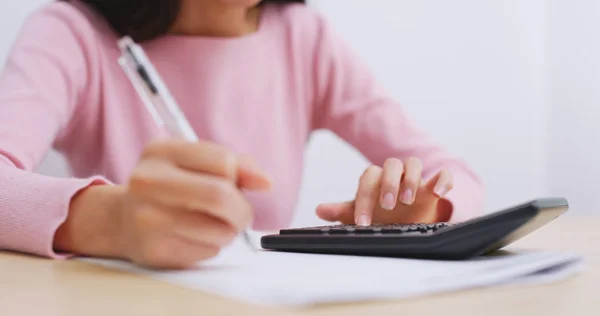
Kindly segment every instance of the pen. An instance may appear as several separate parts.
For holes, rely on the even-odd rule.
[[[118,61],[146,107],[156,122],[167,130],[172,137],[180,137],[191,142],[195,142],[199,140],[196,134],[173,97],[160,77],[158,73],[143,50],[141,46],[137,45],[130,37],[126,36],[118,41],[118,45],[121,51],[121,55]],[[255,249],[247,230],[244,230],[243,236],[248,246],[253,250]]]

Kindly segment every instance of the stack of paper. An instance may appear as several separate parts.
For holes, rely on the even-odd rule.
[[[218,257],[202,264],[192,271],[160,272],[145,270],[131,264],[117,261],[91,260],[87,261],[107,267],[125,270],[194,289],[210,292],[252,303],[273,305],[296,306],[321,303],[410,298],[444,292],[479,287],[484,287],[526,282],[552,282],[568,277],[579,271],[581,267],[581,260],[577,255],[546,252],[507,253],[458,262],[324,255],[270,252],[264,251],[252,253],[239,241]]]

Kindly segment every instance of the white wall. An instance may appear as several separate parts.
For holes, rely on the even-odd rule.
[[[600,28],[600,2],[593,0],[552,0],[550,8],[550,20],[552,21],[550,50],[552,58],[551,72],[552,76],[551,96],[553,113],[552,112],[551,146],[549,150],[549,190],[551,194],[565,195],[570,198],[572,209],[583,213],[600,212],[600,196],[597,192],[600,175],[600,39],[598,32]]]
[[[454,152],[465,157],[484,178],[489,192],[487,208],[491,210],[545,194],[547,185],[546,172],[547,135],[550,110],[548,106],[547,45],[547,10],[545,1],[441,0],[420,1],[400,0],[318,0],[312,2],[328,16],[341,35],[356,49],[395,97],[402,102],[413,117]],[[308,161],[297,224],[314,223],[313,208],[320,202],[351,198],[356,187],[357,179],[367,163],[349,147],[330,134],[323,133],[314,138],[306,154]],[[9,26],[0,30],[0,58],[4,54],[15,33],[24,14],[46,0],[23,0],[18,2],[8,1],[0,2],[0,18]],[[43,166],[42,172],[52,174],[64,173],[64,166],[53,158]],[[559,187],[552,186],[560,195]]]

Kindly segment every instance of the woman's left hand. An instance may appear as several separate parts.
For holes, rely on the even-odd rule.
[[[425,183],[422,178],[423,165],[418,158],[410,158],[405,161],[397,159],[388,159],[382,168],[377,166],[370,166],[362,175],[355,200],[349,202],[320,205],[317,209],[317,215],[326,221],[366,226],[376,223],[384,224],[429,223],[446,221],[452,211],[452,206],[444,197],[453,187],[452,173],[444,169]]]

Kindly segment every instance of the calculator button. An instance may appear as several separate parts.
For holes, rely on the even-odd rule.
[[[412,224],[408,226],[409,233],[410,232],[419,231],[419,227],[418,225],[414,225]]]
[[[414,224],[374,224],[370,226],[344,225],[326,226],[292,229],[281,230],[279,234],[286,235],[368,235],[391,234],[424,234],[436,232],[438,230],[453,226],[452,224],[446,223],[438,223],[430,224],[416,223]]]
[[[372,227],[372,232],[375,233],[382,233],[382,228],[380,227],[374,227],[373,229]]]
[[[453,225],[446,223],[438,223],[434,229],[434,231],[435,231],[446,228],[450,227]]]
[[[384,234],[397,234],[408,233],[409,231],[408,227],[405,226],[401,227],[393,227],[389,226],[383,228],[382,231]]]
[[[377,234],[382,232],[382,228],[380,227],[373,226],[361,227],[357,226],[356,229],[356,233],[359,234]]]
[[[354,234],[356,231],[357,230],[353,227],[334,227],[330,229],[330,233],[333,234]]]

